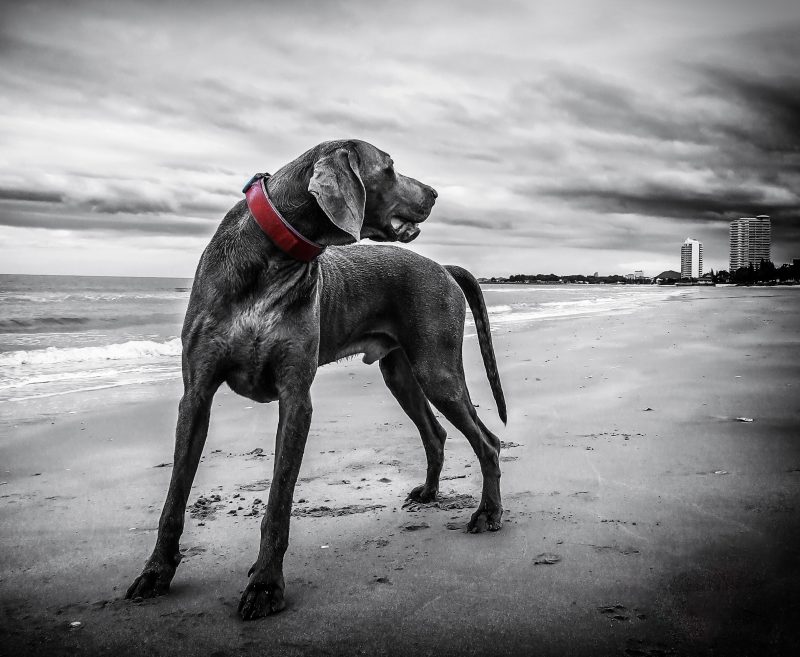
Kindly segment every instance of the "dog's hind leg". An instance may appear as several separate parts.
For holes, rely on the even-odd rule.
[[[220,383],[208,367],[199,372],[193,372],[191,366],[184,364],[184,393],[179,406],[173,469],[167,497],[161,514],[156,545],[141,574],[128,589],[125,597],[131,599],[139,597],[146,598],[166,594],[180,559],[179,542],[184,526],[186,504],[207,436],[212,398]]]
[[[472,516],[468,526],[469,531],[476,533],[487,530],[496,531],[501,528],[502,508],[500,489],[500,472],[499,461],[500,441],[480,420],[469,397],[459,352],[450,352],[441,344],[437,354],[417,357],[412,363],[414,373],[428,399],[467,439],[478,457],[483,477],[482,497],[478,508]]]
[[[439,489],[439,477],[442,469],[446,431],[437,420],[423,392],[415,378],[407,357],[400,347],[390,352],[379,361],[380,369],[386,385],[419,430],[427,458],[427,470],[425,483],[414,488],[408,495],[408,499],[425,503],[435,500]]]

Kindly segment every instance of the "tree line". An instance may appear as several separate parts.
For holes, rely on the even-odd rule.
[[[712,280],[716,283],[732,283],[745,285],[759,283],[779,282],[783,283],[800,281],[800,264],[784,264],[777,268],[772,261],[762,260],[757,267],[752,264],[740,268],[732,272],[721,270],[715,273],[711,271]]]
[[[568,283],[622,283],[626,282],[626,278],[620,275],[600,276],[570,275],[558,276],[560,275],[552,274],[516,274],[509,277],[507,279],[492,277],[490,282],[531,283],[555,283],[559,282]],[[647,278],[647,283],[651,280]]]
[[[800,281],[800,265],[794,264],[786,264],[776,267],[774,263],[768,260],[762,260],[758,266],[750,265],[736,270],[732,273],[726,270],[710,271],[709,274],[713,283],[732,283],[745,285],[763,283],[778,282],[783,283]],[[633,284],[648,284],[654,281],[651,277],[633,280],[617,274],[606,276],[589,276],[577,274],[569,275],[559,275],[551,274],[515,274],[508,277],[492,277],[486,282],[499,283],[565,283],[612,284],[620,283]]]

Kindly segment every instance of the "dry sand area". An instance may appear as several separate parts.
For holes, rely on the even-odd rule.
[[[466,440],[449,426],[440,505],[403,509],[404,495],[424,478],[424,453],[415,429],[383,385],[378,368],[351,361],[321,369],[314,387],[314,420],[296,494],[290,544],[285,563],[287,610],[276,616],[244,624],[235,611],[257,550],[261,504],[268,494],[277,406],[260,406],[222,389],[216,398],[210,434],[192,494],[182,546],[185,555],[168,596],[135,604],[120,599],[150,552],[169,475],[179,386],[160,384],[149,401],[121,402],[113,390],[96,410],[18,426],[0,439],[0,654],[5,655],[453,655],[800,655],[800,289],[690,288],[681,296],[653,303],[632,313],[542,321],[493,334],[509,408],[507,428],[497,419],[474,337],[464,344],[468,382],[482,419],[506,442],[502,455],[505,525],[499,533],[471,535],[462,531],[480,492],[480,470]]]

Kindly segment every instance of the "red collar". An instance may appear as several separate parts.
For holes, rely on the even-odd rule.
[[[267,194],[265,183],[265,177],[256,175],[244,189],[249,210],[255,220],[264,232],[278,248],[291,257],[302,262],[309,262],[315,259],[324,251],[325,247],[307,239],[294,229],[281,215],[271,202]]]

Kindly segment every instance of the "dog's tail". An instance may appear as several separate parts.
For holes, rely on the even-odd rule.
[[[480,349],[490,385],[500,418],[505,425],[507,421],[506,404],[502,389],[490,332],[489,320],[482,292],[477,281],[470,272],[461,267],[453,265],[445,265],[445,268],[455,280],[464,293],[475,321]]]

